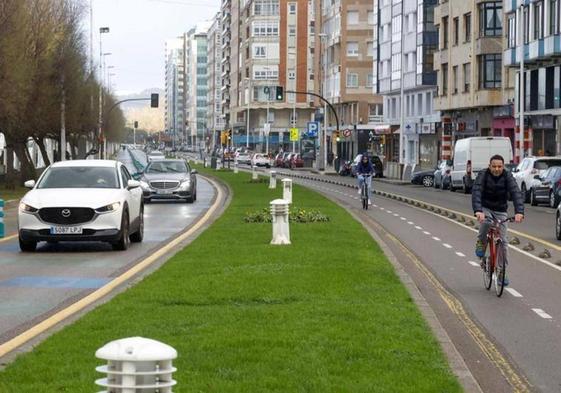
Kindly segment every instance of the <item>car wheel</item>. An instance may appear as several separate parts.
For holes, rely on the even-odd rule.
[[[116,250],[124,251],[128,249],[130,244],[129,231],[129,225],[130,227],[128,211],[124,210],[122,218],[121,229],[119,239],[118,241],[112,244],[113,249]]]
[[[422,178],[422,183],[424,187],[432,187],[434,180],[432,176],[427,175]]]
[[[37,242],[35,241],[24,241],[20,236],[19,238],[19,242],[20,250],[23,252],[33,252],[36,250]]]
[[[193,192],[193,200],[196,201],[197,199],[197,192],[196,187]]]
[[[561,240],[561,215],[557,211],[556,218],[555,230],[556,238],[557,240]]]
[[[525,183],[522,183],[521,187],[521,191],[523,198],[523,199],[525,203],[529,202],[529,195],[527,191]]]
[[[535,192],[532,187],[530,194],[530,204],[533,206],[537,206],[538,204],[535,194]]]
[[[130,235],[130,241],[135,243],[139,243],[143,241],[144,225],[144,220],[143,216],[144,212],[143,213],[144,208],[142,207],[141,206],[139,217],[139,226],[138,230],[134,233]]]
[[[151,203],[151,199],[147,198],[145,198],[144,200],[143,198],[143,203],[147,204],[150,203]]]
[[[551,208],[556,208],[558,204],[557,201],[557,199],[554,192],[552,191],[550,191],[549,196],[549,204]]]
[[[194,201],[194,194],[190,195],[190,196],[186,198],[186,203],[193,203]]]

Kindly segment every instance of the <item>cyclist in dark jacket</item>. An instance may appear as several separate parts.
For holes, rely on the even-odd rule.
[[[368,204],[371,204],[372,186],[372,176],[374,172],[373,166],[367,154],[363,154],[359,163],[357,164],[356,171],[358,183],[358,194],[361,194],[362,185],[365,180],[368,187]]]
[[[520,223],[524,217],[524,204],[523,197],[517,184],[512,174],[504,169],[504,160],[502,156],[498,155],[494,155],[490,160],[489,168],[484,171],[480,172],[475,181],[472,191],[472,207],[475,215],[480,224],[480,227],[475,252],[478,257],[483,258],[485,254],[487,235],[488,230],[492,222],[492,216],[501,221],[507,219],[508,201],[508,196],[510,195],[514,204],[515,214],[515,222]],[[504,255],[507,255],[507,226],[504,222],[500,227],[500,231],[503,247]],[[505,285],[508,284],[508,280],[505,276]]]

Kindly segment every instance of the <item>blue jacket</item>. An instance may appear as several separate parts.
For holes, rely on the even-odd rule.
[[[363,163],[362,159],[361,159],[357,166],[357,167],[356,171],[357,175],[364,174],[372,174],[374,173],[374,169],[370,160],[371,159],[368,159],[368,163],[366,164]]]

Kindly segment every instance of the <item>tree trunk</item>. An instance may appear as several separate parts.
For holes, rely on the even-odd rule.
[[[44,139],[40,137],[34,136],[33,137],[33,138],[35,142],[38,146],[40,150],[44,162],[46,167],[50,166],[51,163],[45,146]]]
[[[28,154],[26,145],[21,142],[14,144],[14,151],[20,162],[20,170],[19,174],[20,176],[19,183],[22,184],[27,180],[34,179],[36,178],[36,172],[34,166],[30,160],[29,154]]]
[[[17,183],[17,176],[16,172],[14,168],[14,151],[12,145],[8,144],[6,150],[7,157],[6,180],[6,189],[10,190],[14,190]]]

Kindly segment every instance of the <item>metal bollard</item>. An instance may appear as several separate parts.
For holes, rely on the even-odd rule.
[[[4,200],[2,199],[0,199],[0,238],[2,238],[5,236],[4,217]]]
[[[286,179],[282,179],[283,185],[283,199],[287,201],[290,205],[292,202],[292,179],[288,179],[284,178]]]
[[[272,226],[273,236],[272,240],[270,244],[275,245],[282,245],[291,244],[290,240],[289,221],[289,205],[287,201],[283,199],[276,199],[271,202],[270,206],[272,218]]]
[[[276,171],[271,171],[270,174],[270,180],[269,189],[276,189]]]
[[[95,356],[100,359],[107,360],[107,364],[96,368],[96,372],[106,373],[107,377],[95,381],[96,385],[106,388],[105,392],[118,393],[134,393],[138,392],[149,393],[172,393],[172,389],[177,383],[172,377],[173,372],[178,371],[172,365],[172,360],[177,357],[177,351],[172,347],[157,341],[140,337],[132,337],[110,342],[96,351]]]
[[[252,166],[252,180],[256,180],[258,179],[258,175],[256,171],[255,170],[255,166]]]

